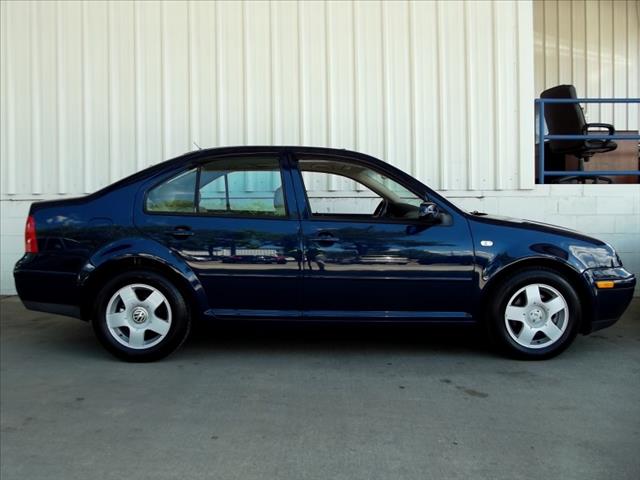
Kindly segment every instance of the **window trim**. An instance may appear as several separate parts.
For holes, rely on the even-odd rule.
[[[396,219],[373,217],[366,219],[361,218],[360,214],[326,214],[326,216],[317,216],[311,209],[307,189],[302,175],[303,171],[300,168],[299,161],[309,159],[325,159],[338,162],[353,163],[363,166],[384,175],[398,183],[419,198],[421,197],[413,188],[409,188],[406,184],[394,176],[390,176],[385,172],[381,172],[365,162],[359,161],[350,157],[346,157],[326,155],[317,155],[302,153],[293,153],[294,170],[297,172],[297,177],[301,187],[305,202],[305,208],[307,213],[304,220],[315,222],[329,222],[372,223],[387,224],[420,225],[425,225],[425,223],[418,219]],[[342,177],[355,181],[357,180],[344,176]],[[448,213],[444,209],[442,213]],[[372,193],[379,195],[376,191]]]
[[[288,221],[293,219],[292,213],[289,207],[289,201],[286,191],[285,166],[283,162],[283,155],[280,153],[257,153],[239,154],[228,154],[217,157],[200,159],[196,162],[182,166],[160,180],[145,188],[142,200],[142,210],[144,214],[158,216],[202,217],[203,218],[246,219]],[[199,193],[200,173],[203,165],[220,160],[232,158],[246,158],[255,156],[272,157],[276,161],[280,175],[282,192],[283,192],[284,202],[285,214],[281,216],[269,215],[244,215],[236,213],[232,214],[221,214],[213,212],[200,212],[198,203],[199,201]],[[194,212],[172,212],[152,211],[147,208],[147,202],[149,193],[155,188],[188,171],[196,169],[196,181],[194,191]]]

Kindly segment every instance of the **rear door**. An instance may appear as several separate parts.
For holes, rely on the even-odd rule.
[[[170,249],[187,263],[198,277],[206,292],[212,314],[218,317],[277,317],[294,318],[300,315],[299,294],[301,275],[299,244],[299,221],[291,183],[291,174],[280,154],[242,154],[213,158],[186,169],[151,187],[146,194],[144,212],[136,218],[137,226],[145,233]]]

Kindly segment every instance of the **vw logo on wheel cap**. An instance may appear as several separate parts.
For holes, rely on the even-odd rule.
[[[146,310],[142,307],[137,307],[133,310],[132,314],[132,318],[135,324],[141,324],[145,322],[148,318],[148,314]]]

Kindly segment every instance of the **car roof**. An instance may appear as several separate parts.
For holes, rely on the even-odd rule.
[[[293,152],[301,154],[318,154],[354,157],[381,165],[388,165],[380,160],[366,154],[350,150],[325,147],[301,146],[251,145],[249,146],[228,146],[202,149],[191,151],[170,159],[152,165],[117,181],[93,193],[92,195],[101,195],[127,185],[141,181],[171,169],[179,168],[192,162],[211,157],[242,153],[272,153]]]
[[[292,151],[300,153],[317,153],[341,155],[345,154],[373,158],[368,155],[352,150],[329,147],[289,145],[246,145],[242,146],[230,146],[209,148],[192,151],[185,154],[177,158],[182,158],[186,156],[201,155],[218,155],[230,153],[251,153]]]
[[[191,151],[182,155],[155,165],[150,168],[162,166],[162,169],[169,167],[175,167],[197,160],[219,156],[239,154],[280,153],[290,152],[303,155],[322,155],[355,158],[365,162],[378,165],[383,168],[389,168],[396,169],[392,165],[370,155],[361,152],[345,149],[328,147],[310,146],[282,145],[246,145],[244,146],[230,146],[210,148]]]

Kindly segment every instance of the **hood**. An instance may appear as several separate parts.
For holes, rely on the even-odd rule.
[[[618,255],[612,247],[603,241],[570,229],[536,221],[475,213],[469,215],[469,219],[472,224],[495,227],[503,227],[512,231],[506,235],[524,251],[570,260],[571,256],[584,268],[618,267],[622,265]],[[521,233],[516,233],[511,229],[517,229]]]
[[[608,246],[605,242],[572,229],[542,222],[531,220],[500,216],[475,212],[470,214],[470,219],[484,223],[489,223],[506,226],[514,228],[518,228],[550,234],[560,235],[584,242],[593,244],[595,246]]]

